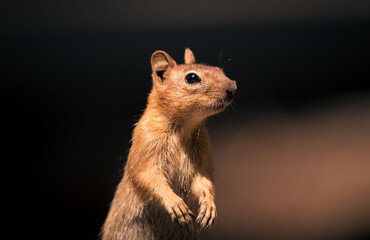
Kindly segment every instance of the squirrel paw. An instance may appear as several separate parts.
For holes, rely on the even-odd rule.
[[[173,222],[175,219],[175,217],[182,226],[183,226],[187,224],[188,226],[191,225],[192,225],[192,216],[195,220],[195,216],[192,212],[188,207],[184,201],[179,197],[177,197],[176,200],[170,201],[171,202],[167,204],[166,208],[169,213]]]
[[[200,225],[202,230],[207,228],[213,226],[215,220],[217,216],[216,206],[213,200],[208,200],[204,198],[200,200],[200,206],[199,213],[197,219],[197,221]]]

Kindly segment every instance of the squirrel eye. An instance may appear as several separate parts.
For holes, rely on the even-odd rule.
[[[185,79],[186,81],[186,83],[191,84],[199,83],[201,80],[197,74],[193,73],[188,73],[190,74],[186,75]]]

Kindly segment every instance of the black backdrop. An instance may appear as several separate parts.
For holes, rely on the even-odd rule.
[[[340,19],[323,21],[297,21],[257,24],[235,24],[198,27],[194,26],[143,28],[67,28],[8,31],[1,33],[2,97],[2,113],[5,144],[5,152],[10,154],[3,159],[3,174],[11,174],[4,183],[10,191],[6,196],[10,205],[6,206],[15,210],[8,219],[12,226],[16,226],[14,234],[43,238],[62,239],[96,239],[107,212],[116,185],[120,179],[134,124],[139,118],[146,103],[146,97],[151,87],[150,55],[157,49],[165,50],[179,63],[183,62],[184,48],[190,46],[199,62],[224,67],[226,75],[238,82],[238,93],[234,107],[237,113],[230,111],[217,118],[213,127],[227,119],[236,122],[278,109],[288,112],[302,111],[309,104],[333,96],[368,95],[370,90],[369,58],[370,54],[370,20],[346,20]]]

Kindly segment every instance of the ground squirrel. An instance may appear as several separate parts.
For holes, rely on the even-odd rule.
[[[215,195],[212,173],[210,139],[203,121],[209,116],[220,112],[231,103],[237,88],[235,82],[226,77],[222,69],[201,64],[196,64],[193,52],[189,49],[185,49],[185,64],[177,64],[165,51],[155,51],[151,58],[153,86],[148,98],[147,106],[141,118],[133,131],[132,144],[121,182],[118,186],[102,231],[103,240],[120,239],[149,239],[153,240],[178,239],[198,239],[200,229],[213,225],[216,216]]]

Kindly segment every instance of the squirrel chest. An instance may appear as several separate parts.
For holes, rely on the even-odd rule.
[[[151,158],[155,161],[153,166],[159,168],[165,176],[174,192],[182,197],[187,197],[189,194],[192,181],[196,173],[210,157],[210,146],[209,137],[203,124],[199,124],[190,134],[187,129],[182,128],[178,126],[171,126],[171,123],[165,128],[153,126],[153,120],[150,125],[145,119],[145,113],[142,121],[137,124],[137,131],[135,130],[133,142],[139,141],[146,144],[136,151],[142,151],[141,155],[142,159],[146,159]],[[141,136],[136,139],[136,134]],[[161,125],[165,122],[159,121]]]

